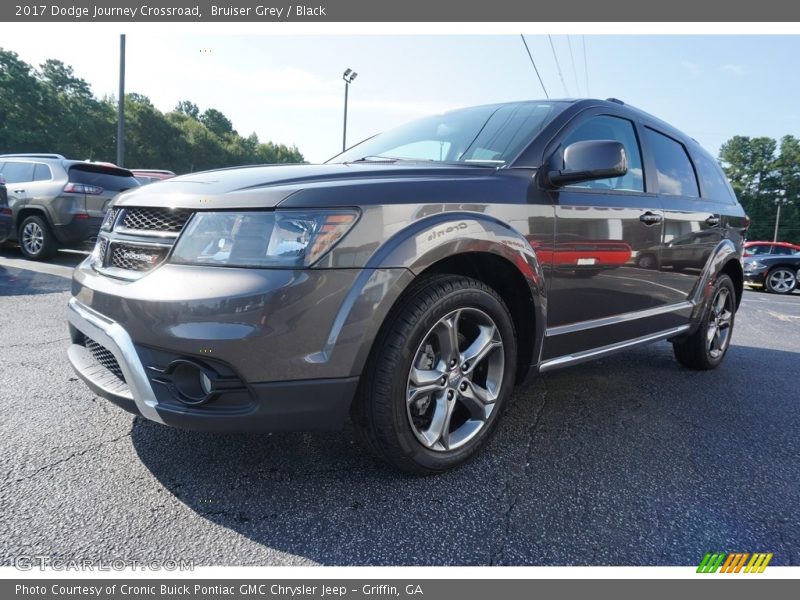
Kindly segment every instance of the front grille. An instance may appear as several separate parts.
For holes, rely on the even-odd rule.
[[[169,247],[147,246],[139,246],[121,243],[112,244],[110,260],[108,262],[108,266],[126,270],[139,272],[150,271],[161,263],[166,257],[170,249]]]
[[[176,234],[180,232],[191,215],[193,211],[182,209],[154,208],[131,208],[126,210],[122,220],[121,227],[131,230],[145,232]]]
[[[112,353],[103,346],[88,337],[84,337],[84,345],[91,353],[95,361],[112,373],[123,382],[125,382],[125,378],[118,362]]]

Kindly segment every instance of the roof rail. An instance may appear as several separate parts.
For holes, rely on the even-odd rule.
[[[625,105],[625,103],[621,100],[617,98],[611,97],[609,98],[607,98],[606,101],[611,102],[622,105]]]
[[[4,154],[0,155],[0,158],[29,158],[52,159],[58,159],[65,160],[64,156],[59,154],[31,153],[15,153],[13,154]]]

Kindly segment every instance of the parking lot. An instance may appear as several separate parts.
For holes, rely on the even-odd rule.
[[[65,353],[68,342],[65,321],[70,269],[82,256],[62,253],[53,265],[30,265],[15,249],[0,250],[0,479],[0,564],[9,565],[19,555],[45,555],[71,559],[192,559],[196,565],[331,564],[697,565],[706,551],[774,552],[773,565],[800,564],[800,379],[800,291],[787,298],[746,290],[728,357],[717,371],[697,374],[679,367],[667,342],[537,377],[517,394],[495,437],[475,461],[443,476],[415,479],[393,473],[363,451],[350,431],[320,434],[214,435],[171,429],[136,418],[93,395],[71,372]]]

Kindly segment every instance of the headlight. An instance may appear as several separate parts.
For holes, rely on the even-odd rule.
[[[306,267],[314,263],[335,246],[356,222],[359,214],[354,210],[335,210],[313,211],[278,210],[272,211],[224,212],[200,212],[195,214],[176,243],[171,259],[173,263],[250,267],[274,267],[293,268]]]
[[[747,261],[744,266],[744,271],[749,271],[761,269],[766,268],[766,264],[756,260],[751,261]]]
[[[119,209],[113,208],[109,208],[106,212],[103,219],[101,226],[101,230],[106,231],[110,231],[112,228],[118,214]]]

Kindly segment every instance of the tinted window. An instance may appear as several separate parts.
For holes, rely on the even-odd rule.
[[[765,255],[770,253],[770,245],[755,245],[747,248],[747,252],[752,255]]]
[[[772,254],[783,255],[790,255],[794,252],[792,248],[781,246],[772,246]]]
[[[34,165],[33,181],[44,181],[52,179],[52,174],[49,166],[44,164],[38,163]]]
[[[29,182],[32,180],[33,172],[33,163],[25,162],[7,162],[3,170],[3,175],[7,183],[16,183]]]
[[[667,195],[678,195],[694,197],[699,197],[698,185],[692,164],[682,144],[668,137],[647,128],[648,140],[654,155],[657,171],[659,193]]]
[[[574,187],[594,189],[607,189],[644,192],[644,183],[641,156],[638,142],[633,124],[625,119],[603,115],[592,118],[581,124],[567,136],[562,145],[562,149],[577,141],[607,140],[619,142],[623,144],[626,153],[628,170],[625,176],[616,178],[596,180],[569,186]]]
[[[75,183],[97,186],[107,190],[116,192],[139,186],[137,180],[125,170],[91,165],[76,165],[69,168],[69,181]]]
[[[694,162],[700,182],[701,192],[703,197],[716,202],[731,203],[736,203],[736,198],[719,164],[709,156],[698,152],[694,158]]]

